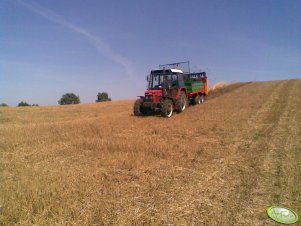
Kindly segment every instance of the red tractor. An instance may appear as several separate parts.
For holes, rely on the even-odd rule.
[[[167,117],[171,117],[174,111],[183,112],[188,106],[190,101],[195,104],[199,104],[204,101],[204,97],[208,94],[208,90],[207,77],[205,72],[199,73],[183,73],[183,71],[179,69],[173,69],[175,68],[167,69],[163,68],[158,70],[152,70],[150,76],[147,77],[148,85],[145,95],[140,97],[134,104],[134,115],[139,116],[144,115],[148,115],[156,112],[160,112],[162,116]]]

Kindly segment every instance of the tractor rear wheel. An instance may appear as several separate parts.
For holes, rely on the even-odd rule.
[[[179,112],[183,112],[186,108],[188,106],[188,102],[185,92],[182,91],[180,96],[178,100],[176,100],[176,103],[175,103],[177,111]]]
[[[171,100],[164,100],[162,104],[161,110],[161,114],[163,117],[167,117],[168,118],[172,116],[173,112],[173,104]]]
[[[142,106],[141,106],[143,102],[143,100],[141,99],[137,99],[134,104],[134,108],[133,111],[135,116],[138,116],[143,115]]]

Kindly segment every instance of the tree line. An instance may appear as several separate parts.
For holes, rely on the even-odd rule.
[[[62,97],[58,100],[58,104],[61,105],[78,104],[80,103],[80,96],[73,93],[66,93],[62,95]],[[108,94],[107,92],[99,92],[97,95],[96,103],[97,102],[102,102],[111,101],[111,99]],[[20,107],[29,106],[38,106],[40,105],[36,104],[31,105],[24,101],[22,101],[16,106]],[[3,104],[0,104],[0,107],[5,107],[9,106],[5,103],[1,103]]]

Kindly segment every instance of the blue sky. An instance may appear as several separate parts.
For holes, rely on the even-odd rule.
[[[133,99],[143,94],[146,87],[146,75],[160,64],[190,60],[191,71],[207,71],[211,85],[219,81],[251,81],[288,79],[301,77],[301,1],[297,0],[207,0],[187,1],[123,0],[85,0],[0,0],[0,101],[15,106],[21,101],[26,101],[31,104],[56,105],[63,93],[73,92],[79,95],[82,102],[94,102],[98,92],[106,91],[114,99]]]

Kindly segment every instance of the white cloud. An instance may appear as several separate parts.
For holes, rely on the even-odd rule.
[[[40,7],[32,2],[26,1],[18,1],[19,4],[33,12],[51,21],[67,28],[85,37],[95,46],[98,51],[108,58],[122,66],[126,71],[126,72],[131,79],[134,79],[135,75],[135,71],[133,65],[129,60],[112,49],[111,46],[100,37],[95,35],[91,33],[85,29],[70,22],[65,19],[61,16],[45,8]]]

